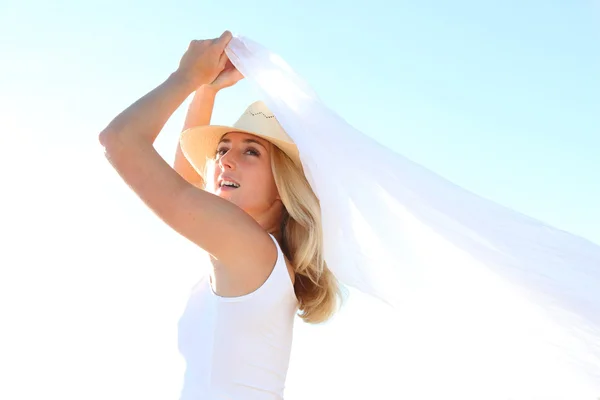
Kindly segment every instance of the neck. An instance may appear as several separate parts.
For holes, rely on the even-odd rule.
[[[264,230],[275,237],[279,243],[282,237],[281,226],[282,219],[284,215],[285,210],[281,201],[277,200],[267,211],[259,216],[253,216],[254,218]]]

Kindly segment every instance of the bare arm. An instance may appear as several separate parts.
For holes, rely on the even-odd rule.
[[[215,98],[218,89],[210,85],[202,85],[196,90],[193,98],[188,108],[183,129],[184,131],[193,127],[209,125],[214,105]],[[203,187],[203,179],[196,171],[184,156],[178,140],[177,144],[174,165],[175,170],[185,179],[192,184],[198,187]]]
[[[209,125],[211,120],[216,95],[220,89],[212,85],[203,85],[196,90],[196,91],[188,109],[185,120],[183,129],[184,131],[190,128],[201,126]]]
[[[216,94],[222,89],[231,86],[243,78],[242,74],[237,71],[230,61],[227,61],[225,68],[223,70],[211,84],[206,84],[199,87],[195,92],[193,99],[188,108],[183,129],[184,131],[193,127],[209,125],[213,111]],[[183,154],[178,141],[175,155],[174,168],[184,179],[198,187],[203,187],[203,179],[195,170],[187,160]]]
[[[217,54],[215,42],[203,41],[195,49],[198,54],[193,54],[193,44],[182,60],[183,65],[186,57],[194,59],[196,71],[189,72],[194,68],[179,69],[156,88],[141,98],[120,114],[101,132],[99,138],[107,157],[123,179],[150,208],[171,227],[221,261],[222,266],[236,271],[247,270],[241,274],[249,274],[257,268],[267,270],[272,267],[277,256],[276,249],[267,233],[245,212],[233,204],[190,184],[165,162],[153,147],[153,143],[169,117],[197,87],[212,81],[222,68],[219,59],[226,42]]]

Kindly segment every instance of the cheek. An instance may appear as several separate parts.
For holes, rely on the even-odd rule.
[[[252,185],[254,194],[256,199],[262,202],[271,203],[278,197],[278,192],[270,169],[262,168],[256,171],[258,173],[253,174],[252,181]]]
[[[270,184],[270,190],[271,198],[274,199],[279,199],[279,195],[278,190],[273,177],[271,177]]]
[[[267,197],[268,195],[268,200],[271,204],[274,201],[279,198],[278,190],[273,177],[269,173],[269,175],[264,181],[265,185],[264,190]]]
[[[271,168],[270,169],[270,165],[264,180],[267,192],[267,194],[268,192],[271,199],[275,199],[279,198],[279,194]]]

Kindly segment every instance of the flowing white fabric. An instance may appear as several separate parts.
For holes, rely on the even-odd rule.
[[[492,384],[514,385],[513,398],[536,398],[542,387],[561,398],[594,398],[600,395],[600,247],[584,239],[559,230],[471,193],[381,145],[355,129],[321,102],[315,92],[280,57],[247,38],[235,36],[226,51],[233,64],[259,89],[263,100],[298,146],[306,175],[321,202],[326,262],[340,281],[394,305],[407,319],[428,327],[438,326],[440,337],[454,334],[461,358],[476,339],[489,338],[488,346],[480,344],[479,349],[500,348],[494,356],[471,359],[489,363],[471,367],[470,372],[497,363]],[[526,365],[525,376],[508,378],[516,363]]]

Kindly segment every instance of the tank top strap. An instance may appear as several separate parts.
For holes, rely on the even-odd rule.
[[[288,271],[286,260],[282,250],[278,242],[275,237],[271,234],[269,234],[275,245],[277,249],[277,259],[273,270],[265,283],[269,282],[270,280],[275,281],[274,285],[280,285],[292,294],[293,298],[296,299],[295,293],[292,281]]]

